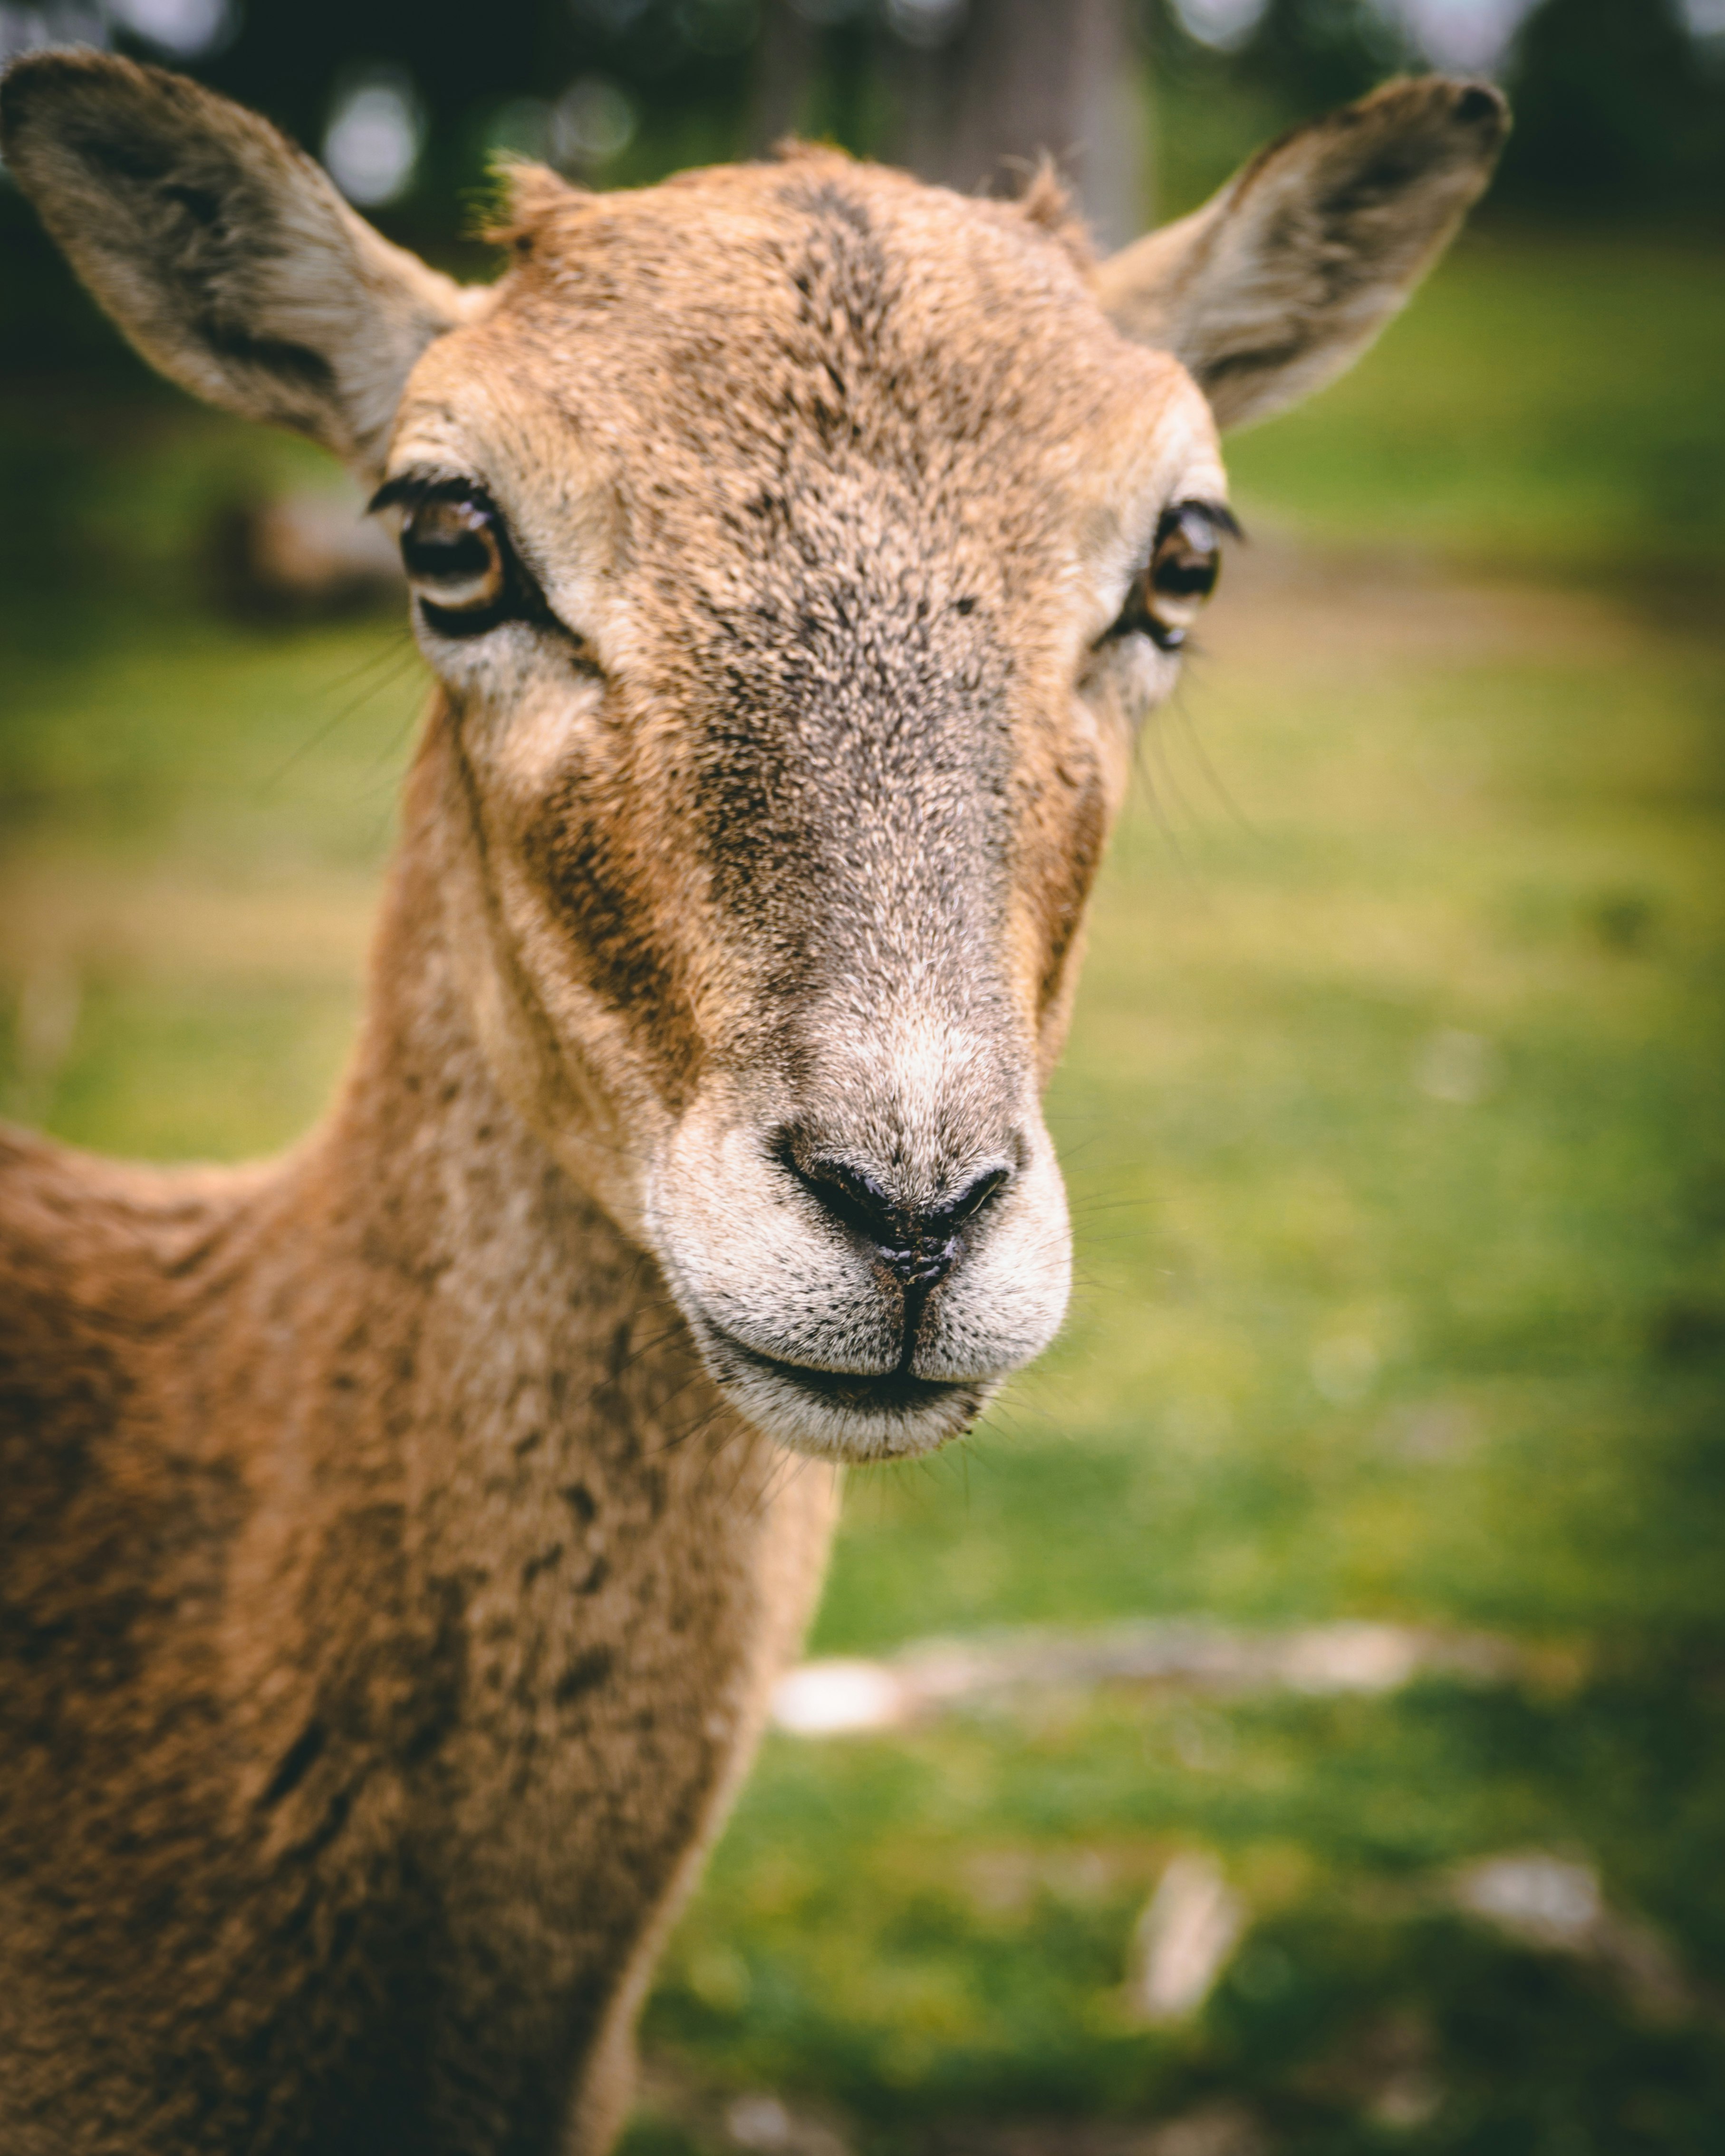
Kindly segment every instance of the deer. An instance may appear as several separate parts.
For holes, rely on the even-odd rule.
[[[270,123],[184,78],[90,49],[46,49],[15,63],[0,88],[4,159],[79,276],[146,361],[215,406],[308,434],[347,463],[398,529],[415,632],[434,680],[381,906],[358,1045],[326,1119],[281,1160],[221,1169],[113,1163],[13,1128],[0,1135],[0,2147],[17,2156],[603,2156],[629,2107],[634,2026],[658,1951],[735,1794],[815,1599],[845,1467],[923,1455],[957,1437],[1058,1329],[1068,1293],[1070,1229],[1040,1100],[1069,1024],[1086,899],[1147,716],[1168,696],[1233,524],[1218,431],[1275,412],[1339,372],[1401,305],[1486,183],[1507,114],[1486,84],[1405,78],[1272,144],[1198,212],[1099,260],[1051,168],[1013,198],[965,198],[819,146],[601,194],[526,163],[509,172],[497,281],[465,290],[383,239]]]

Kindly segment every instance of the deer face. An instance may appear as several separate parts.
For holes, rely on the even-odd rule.
[[[1096,270],[1045,210],[962,200],[827,154],[689,177],[638,197],[581,198],[542,173],[519,181],[511,270],[495,289],[465,296],[384,245],[264,123],[167,76],[91,57],[50,56],[10,78],[6,153],[88,280],[151,357],[208,395],[315,431],[374,480],[400,526],[418,635],[444,688],[431,742],[445,930],[491,1068],[547,1147],[656,1256],[716,1377],[762,1429],[803,1450],[855,1459],[922,1451],[968,1424],[999,1378],[1047,1344],[1068,1292],[1068,1224],[1039,1097],[1064,1033],[1083,906],[1141,722],[1168,688],[1228,520],[1214,412],[1249,417],[1336,367],[1370,336],[1476,193],[1502,124],[1495,96],[1441,83],[1401,86],[1272,151],[1200,216]]]
[[[422,642],[446,688],[465,870],[454,921],[505,1081],[555,1150],[655,1252],[715,1370],[762,1424],[795,1443],[852,1455],[922,1449],[970,1420],[991,1384],[1047,1344],[1068,1292],[1068,1225],[1039,1096],[1063,1033],[1079,921],[1139,720],[1173,680],[1189,590],[1144,591],[1160,532],[1163,583],[1192,583],[1185,540],[1224,493],[1212,418],[1183,368],[1114,331],[1062,245],[1017,211],[967,203],[823,156],[606,200],[541,187],[493,308],[431,346],[408,381],[381,499],[398,508]]]

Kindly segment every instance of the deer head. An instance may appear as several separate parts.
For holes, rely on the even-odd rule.
[[[408,832],[435,858],[444,940],[495,1081],[553,1155],[657,1260],[715,1377],[759,1427],[794,1448],[852,1460],[922,1451],[965,1427],[999,1381],[1051,1339],[1068,1296],[1069,1227],[1040,1096],[1065,1031],[1085,902],[1142,724],[1178,679],[1181,646],[1231,527],[1216,425],[1252,419],[1318,384],[1363,347],[1440,249],[1486,179],[1506,123],[1496,92],[1435,79],[1403,82],[1273,146],[1199,213],[1097,265],[1046,182],[1017,204],[964,199],[824,151],[682,177],[639,194],[586,195],[531,167],[515,172],[501,280],[465,292],[382,240],[269,125],[182,80],[91,53],[48,53],[19,64],[4,85],[5,155],[82,276],[143,354],[215,403],[308,432],[347,460],[398,521],[417,634],[438,682],[429,811]]]

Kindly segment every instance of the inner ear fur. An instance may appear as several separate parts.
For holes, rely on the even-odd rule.
[[[1321,387],[1362,353],[1433,264],[1486,185],[1510,124],[1506,100],[1487,84],[1433,76],[1393,81],[1365,99],[1289,133],[1262,151],[1199,211],[1135,243],[1098,267],[1094,289],[1118,328],[1136,341],[1173,352],[1206,393],[1219,425],[1235,427],[1265,418]]]
[[[311,434],[367,477],[377,473],[407,375],[426,344],[461,320],[470,302],[459,286],[386,240],[349,208],[321,168],[260,117],[182,77],[109,54],[74,49],[41,52],[16,62],[0,83],[0,141],[9,168],[85,283],[138,351],[167,377],[217,406]]]

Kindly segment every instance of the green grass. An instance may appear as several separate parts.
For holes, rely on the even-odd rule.
[[[1209,1699],[1122,1690],[965,1716],[894,1738],[771,1743],[665,1968],[646,2030],[673,2080],[722,2092],[766,2087],[846,2117],[859,2150],[913,2156],[962,2121],[1127,2120],[1244,2102],[1279,2149],[1687,2156],[1725,2143],[1725,2056],[1716,2010],[1661,2012],[1608,1970],[1515,1945],[1457,1915],[1445,1881],[1466,1859],[1537,1846],[1596,1864],[1613,1909],[1652,1930],[1703,1997],[1725,1988],[1725,1137],[1719,856],[1725,812],[1725,637],[1704,599],[1725,552],[1725,409],[1712,392],[1725,315],[1717,258],[1676,246],[1488,233],[1467,247],[1346,384],[1236,446],[1238,492],[1258,542],[1234,568],[1178,709],[1158,726],[1098,896],[1079,1022],[1050,1103],[1077,1219],[1081,1288],[1065,1335],[968,1444],[922,1469],[855,1476],[816,1647],[870,1654],[929,1633],[1189,1612],[1250,1625],[1364,1617],[1506,1632],[1527,1645],[1539,1680],[1481,1687],[1429,1679],[1394,1697]],[[57,543],[80,571],[44,571],[0,711],[0,1076],[14,1110],[83,1143],[164,1157],[230,1157],[284,1142],[317,1112],[351,1031],[367,910],[420,687],[387,623],[288,635],[222,626],[197,609],[190,541],[251,449],[155,406],[150,428],[87,459]],[[1213,1849],[1250,1907],[1250,1932],[1203,2015],[1166,2030],[1137,2026],[1122,2001],[1132,1923],[1169,1856]],[[667,2099],[633,2138],[639,2156],[719,2144]]]
[[[325,1104],[352,1034],[376,875],[393,837],[400,770],[425,696],[424,675],[401,624],[373,620],[302,635],[262,633],[172,612],[164,619],[135,616],[128,633],[69,638],[67,648],[16,665],[8,722],[0,728],[4,860],[0,864],[0,975],[12,1019],[0,1047],[0,1110],[23,1116],[80,1144],[141,1157],[236,1158],[275,1149],[305,1128]]]
[[[1443,548],[1494,566],[1591,574],[1626,588],[1705,567],[1716,573],[1725,551],[1725,411],[1717,389],[1725,362],[1725,288],[1718,249],[1661,237],[1604,244],[1570,228],[1532,234],[1488,223],[1471,235],[1358,369],[1304,409],[1230,444],[1230,462],[1248,514],[1260,503],[1336,540]]]
[[[1045,1725],[1001,1719],[894,1741],[770,1748],[696,1908],[676,1940],[649,2026],[724,2081],[839,2100],[880,2151],[923,2146],[919,2129],[942,2118],[1151,2117],[1182,2111],[1221,2091],[1249,2097],[1284,2146],[1337,2150],[1382,2146],[1360,2100],[1386,2030],[1409,2030],[1446,2092],[1442,2109],[1411,2144],[1424,2148],[1706,2149],[1725,2104],[1725,2051],[1708,2032],[1630,2011],[1593,1970],[1511,1947],[1456,1918],[1440,1888],[1448,1866],[1483,1851],[1555,1842],[1603,1857],[1615,1892],[1635,1894],[1699,1963],[1721,1944],[1717,1821],[1679,1820],[1717,1799],[1720,1747],[1683,1728],[1690,1694],[1642,1668],[1555,1702],[1424,1686],[1391,1705],[1295,1702],[1220,1711],[1127,1698],[1076,1705]],[[1219,1850],[1254,1909],[1253,1929],[1197,2027],[1165,2034],[1136,2026],[1122,1999],[1125,1941],[1164,1860],[1194,1845]],[[1668,1881],[1678,1864],[1698,1865],[1699,1907]],[[1650,1798],[1666,1816],[1658,1860],[1645,1848]]]

